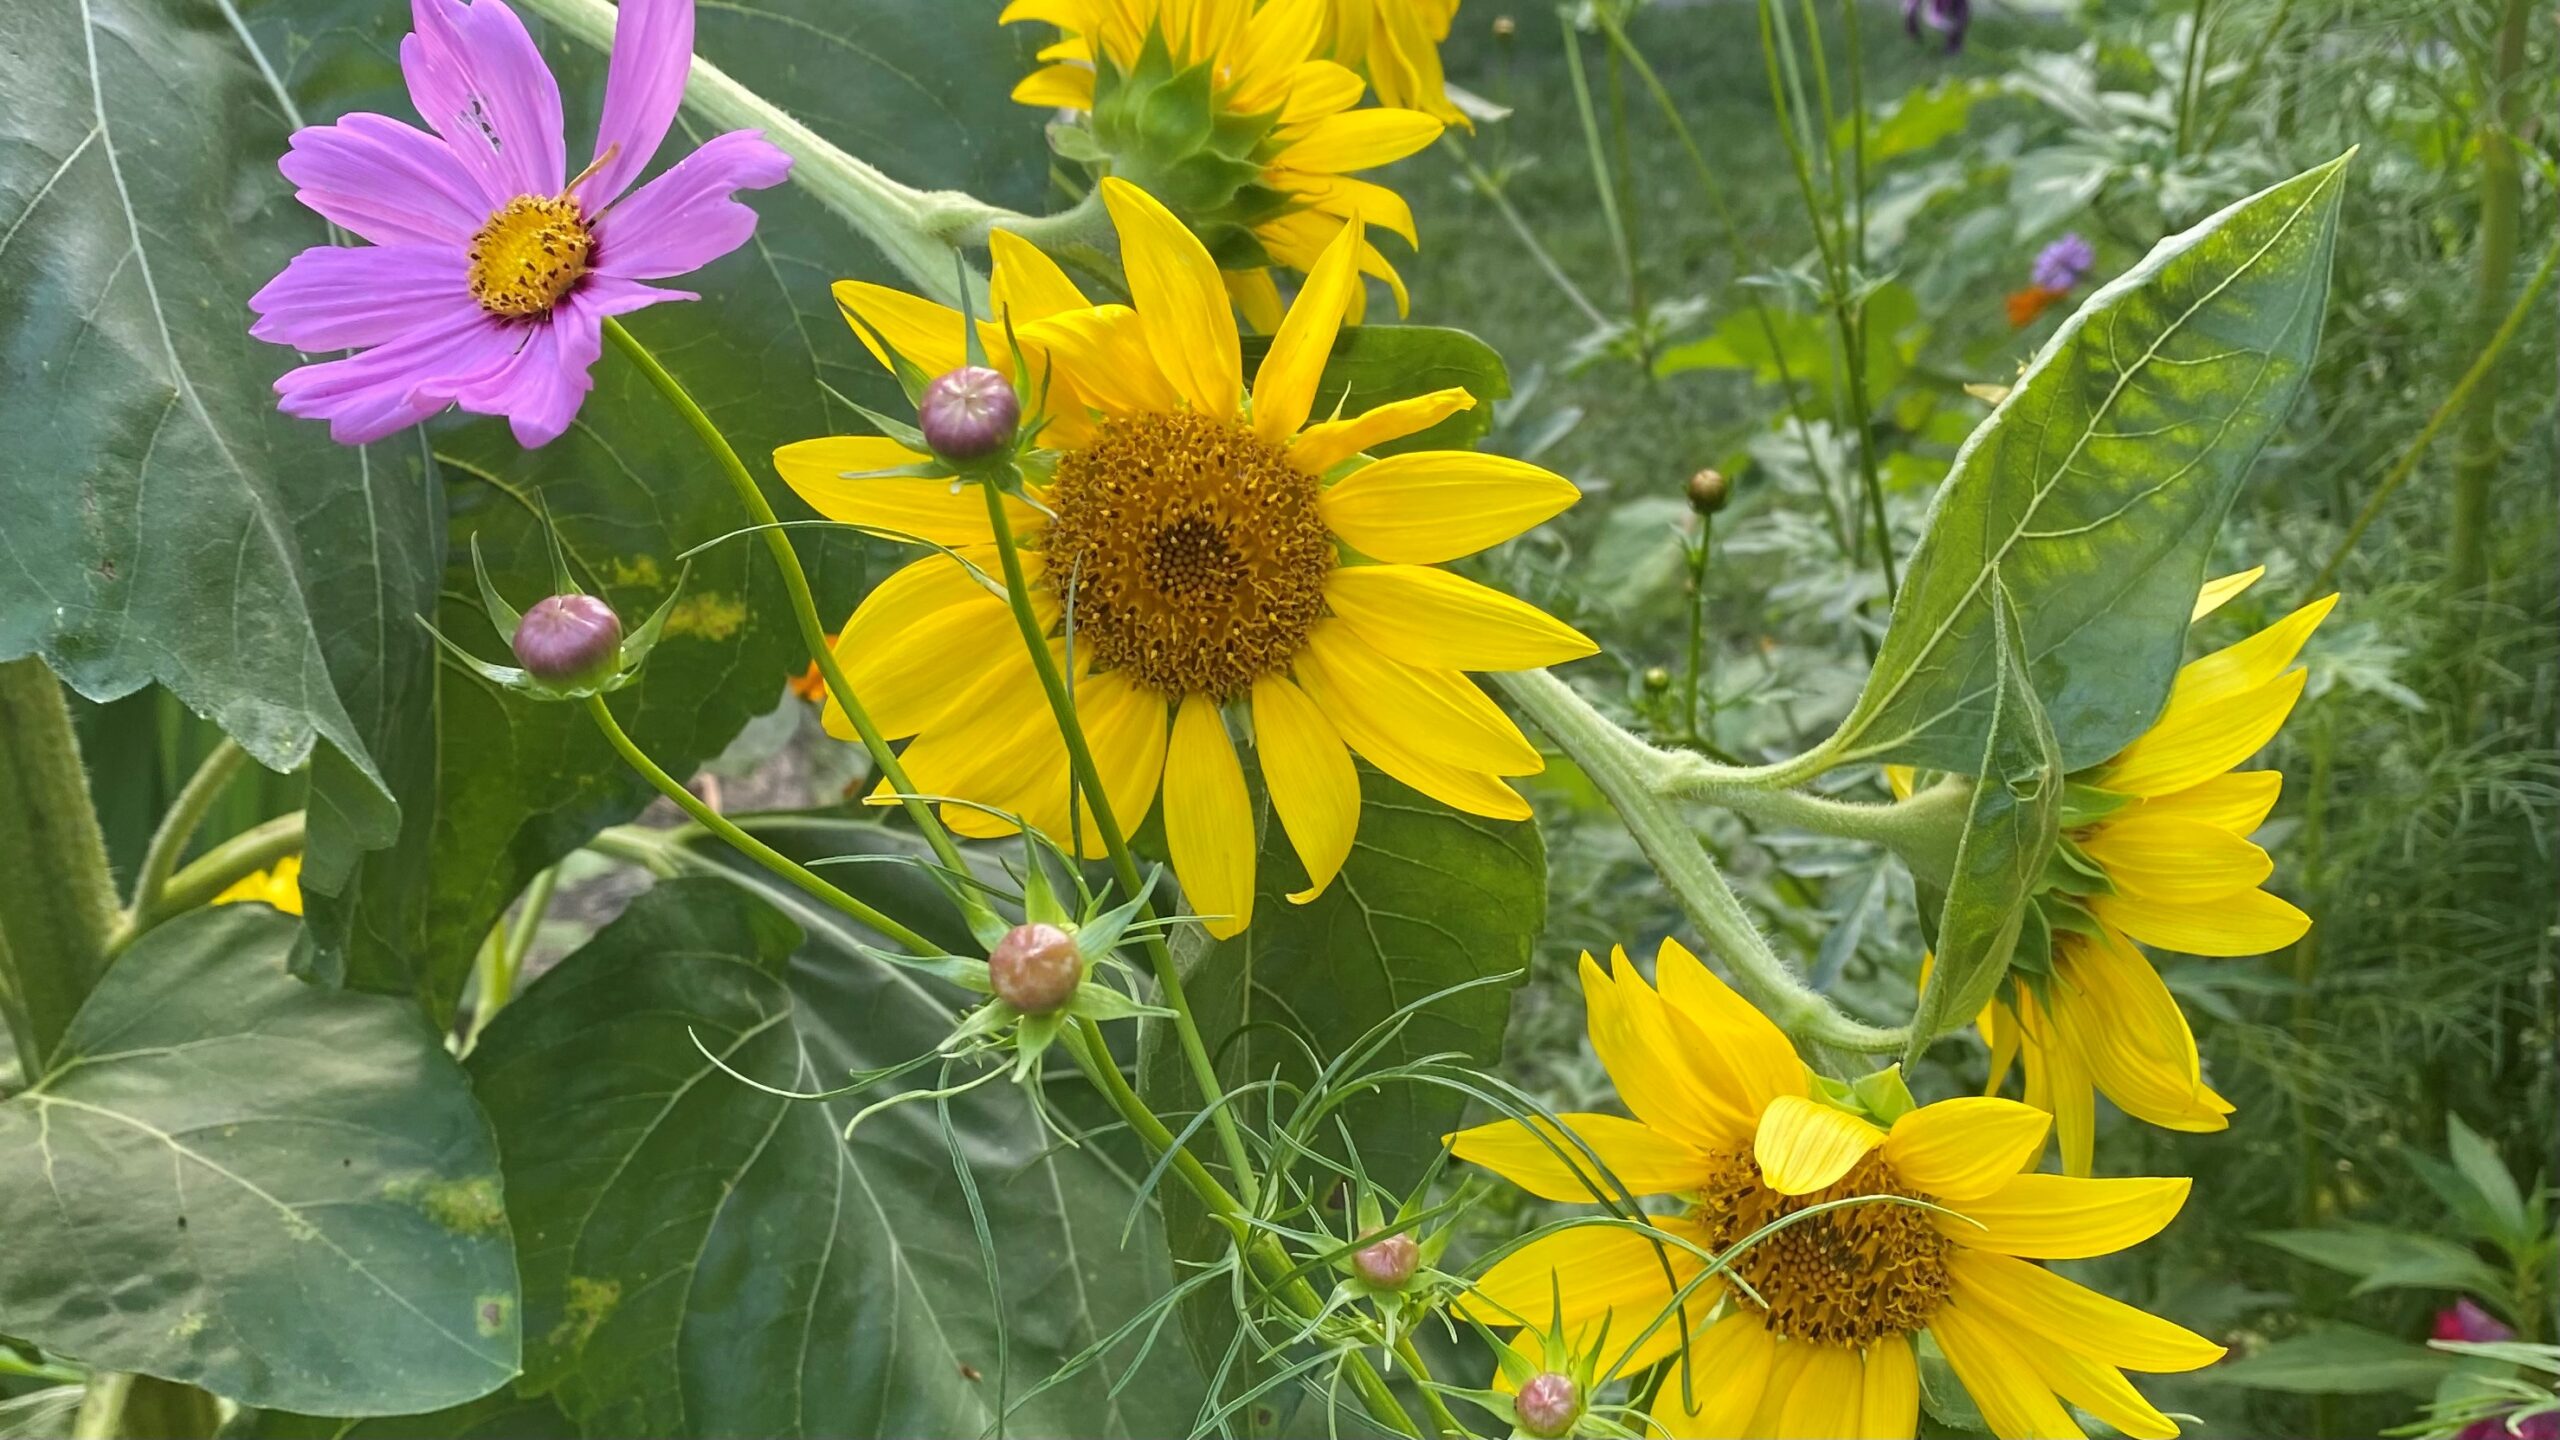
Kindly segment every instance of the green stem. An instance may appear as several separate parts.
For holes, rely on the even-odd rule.
[[[1690,742],[1700,741],[1699,713],[1700,694],[1704,680],[1704,636],[1705,582],[1712,540],[1712,516],[1700,515],[1700,533],[1687,554],[1688,605],[1684,689],[1683,735]]]
[[[124,944],[169,917],[206,905],[234,884],[302,850],[305,842],[305,813],[297,811],[270,820],[221,842],[170,877],[154,915],[125,938]]]
[[[2295,0],[2281,0],[2275,13],[2258,32],[2258,39],[2242,71],[2228,90],[2213,122],[2207,126],[2196,148],[2199,154],[2211,154],[2228,125],[2254,87],[2254,83],[2276,43],[2282,37]]]
[[[2188,142],[2205,67],[2203,63],[2210,0],[2195,0],[2177,99],[2173,139],[2173,155],[2182,156],[2188,153]]]
[[[654,762],[631,740],[601,696],[588,696],[586,707],[605,737],[622,758],[699,825],[821,903],[847,915],[921,957],[941,954],[943,949],[895,919],[844,892],[740,828],[699,799]]]
[[[168,913],[161,905],[162,895],[179,860],[210,807],[246,762],[246,752],[225,736],[206,757],[170,807],[152,837],[133,886],[131,900],[119,923],[113,950]]]
[[[836,703],[852,723],[873,762],[894,791],[903,797],[905,810],[944,866],[956,873],[966,873],[966,864],[930,804],[916,798],[900,761],[856,696],[827,640],[806,573],[792,544],[760,487],[716,425],[668,370],[617,320],[604,321],[605,334],[650,380],[668,402],[683,416],[726,475],[781,570],[802,639]],[[992,917],[982,896],[961,886],[954,898],[974,921]]]
[[[539,872],[528,888],[513,926],[503,931],[498,944],[483,964],[472,1020],[463,1045],[466,1054],[495,1015],[514,998],[522,968],[557,885],[559,871],[556,866]]]
[[[106,966],[117,915],[114,890],[76,736],[60,686],[41,658],[30,656],[0,664],[0,823],[0,931],[6,931],[5,953],[0,954],[0,997],[23,1074],[30,1080],[41,1075],[54,1048]]]
[[[981,482],[1006,586],[1007,599],[1068,749],[1072,773],[1124,893],[1141,895],[1143,880],[1093,761],[1069,687],[1031,603],[1029,587],[999,484],[992,477]],[[1142,940],[1173,1018],[1180,1047],[1205,1106],[1214,1107],[1211,1121],[1248,1208],[1258,1207],[1257,1180],[1230,1108],[1217,1103],[1224,1092],[1186,996],[1176,961],[1160,930],[1148,929]],[[1152,906],[1143,906],[1142,918],[1155,919]]]
[[[1692,832],[1671,810],[1657,788],[1659,769],[1667,757],[1619,729],[1562,681],[1543,671],[1503,673],[1493,677],[1513,701],[1572,758],[1610,803],[1686,913],[1762,1012],[1800,1042],[1868,1053],[1899,1052],[1907,1038],[1907,1027],[1880,1029],[1849,1017],[1809,986],[1776,955]],[[1740,791],[1726,791],[1718,799],[1727,801]]]
[[[2480,126],[2480,209],[2470,330],[2484,350],[2494,333],[2513,274],[2520,226],[2522,186],[2515,136],[2524,123],[2520,77],[2525,57],[2530,0],[2507,0],[2484,98],[2486,113]],[[2451,496],[2451,534],[2445,583],[2447,623],[2466,649],[2475,627],[2475,610],[2486,584],[2491,484],[2504,457],[2496,431],[2501,389],[2492,385],[2474,390],[2464,407]],[[2463,690],[2469,691],[2472,666],[2464,665]]]
[[[1585,144],[1586,153],[1605,228],[1631,297],[1637,295],[1636,262],[1626,225],[1619,209],[1617,192],[1583,65],[1577,30],[1569,11],[1559,6],[1557,17],[1563,37],[1566,67]],[[1630,315],[1631,323],[1641,323],[1641,312]]]
[[[1509,199],[1500,181],[1475,163],[1453,133],[1444,133],[1440,143],[1449,151],[1472,186],[1493,204],[1542,272],[1594,327],[1604,326],[1610,322],[1548,252]]]
[[[121,1433],[124,1408],[136,1376],[126,1372],[92,1372],[88,1379],[82,1401],[74,1421],[71,1440],[116,1440]]]

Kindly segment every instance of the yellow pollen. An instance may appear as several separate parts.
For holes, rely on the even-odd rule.
[[[1935,1227],[1929,1212],[1907,1205],[1879,1202],[1831,1209],[1768,1234],[1741,1254],[1732,1270],[1766,1301],[1764,1324],[1774,1334],[1809,1343],[1858,1346],[1923,1329],[1949,1292],[1948,1241]],[[1872,1153],[1828,1189],[1801,1196],[1782,1196],[1762,1183],[1756,1163],[1747,1153],[1726,1156],[1699,1197],[1698,1220],[1708,1229],[1710,1246],[1721,1251],[1785,1216],[1821,1203],[1856,1196],[1922,1197],[1902,1184],[1884,1159]]]
[[[595,242],[575,199],[518,196],[496,212],[474,236],[468,250],[468,288],[487,313],[510,318],[530,318],[547,313],[588,270]]]
[[[1322,585],[1336,558],[1333,542],[1317,511],[1318,481],[1245,425],[1187,413],[1109,420],[1094,443],[1059,460],[1050,502],[1056,516],[1047,531],[1047,580],[1070,606],[1076,641],[1101,669],[1125,669],[1139,682],[1170,698],[1199,693],[1227,701],[1291,663],[1324,610]]]

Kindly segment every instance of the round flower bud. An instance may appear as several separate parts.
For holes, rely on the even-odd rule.
[[[919,406],[920,428],[931,449],[943,459],[955,462],[973,461],[997,452],[1013,438],[1020,416],[1020,401],[1010,381],[999,372],[982,366],[964,366],[941,375],[928,384]]]
[[[1562,1373],[1542,1372],[1518,1389],[1514,1403],[1515,1414],[1521,1430],[1539,1440],[1559,1440],[1570,1433],[1581,1412],[1580,1398],[1573,1380]]]
[[[1381,1238],[1359,1250],[1353,1256],[1354,1267],[1365,1281],[1378,1288],[1391,1290],[1400,1289],[1411,1279],[1419,1263],[1419,1245],[1409,1233],[1398,1233]]]
[[[997,943],[989,958],[991,984],[996,995],[1020,1012],[1035,1015],[1048,1014],[1065,1006],[1073,997],[1082,979],[1083,964],[1072,936],[1057,926],[1043,923],[1016,925]]]
[[[1642,683],[1648,693],[1659,694],[1667,690],[1671,684],[1672,676],[1666,668],[1659,666],[1647,668],[1642,677]]]
[[[1492,23],[1492,33],[1498,38],[1508,40],[1516,34],[1517,27],[1515,19],[1506,13],[1495,17]]]
[[[550,686],[569,688],[598,684],[612,675],[621,662],[622,627],[610,606],[595,596],[574,593],[547,597],[524,612],[510,646],[529,676]]]
[[[1686,495],[1693,510],[1703,516],[1710,516],[1722,510],[1730,499],[1730,481],[1719,471],[1711,467],[1698,470],[1686,483]]]

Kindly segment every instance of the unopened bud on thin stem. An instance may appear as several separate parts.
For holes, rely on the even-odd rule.
[[[612,675],[621,661],[622,626],[610,606],[595,596],[572,593],[545,598],[524,612],[510,646],[529,676],[548,685],[566,688],[599,683]]]
[[[1562,1373],[1542,1372],[1521,1387],[1515,1397],[1514,1408],[1520,1429],[1539,1440],[1559,1440],[1570,1433],[1581,1412],[1580,1398],[1573,1380]]]
[[[1722,472],[1710,467],[1698,470],[1687,481],[1686,494],[1693,511],[1703,516],[1712,516],[1724,508],[1730,497],[1730,482]]]
[[[1354,1266],[1365,1281],[1378,1288],[1392,1290],[1402,1288],[1412,1277],[1419,1264],[1420,1252],[1418,1244],[1410,1234],[1400,1233],[1380,1238],[1354,1253]]]
[[[981,366],[964,366],[939,376],[928,384],[919,405],[919,427],[935,454],[948,461],[969,462],[994,454],[1013,439],[1020,417],[1020,400],[1010,381],[998,371]]]
[[[1022,1013],[1036,1015],[1052,1013],[1071,1001],[1082,979],[1082,961],[1072,936],[1059,927],[1039,922],[1015,926],[996,945],[989,958],[991,984],[996,995]]]

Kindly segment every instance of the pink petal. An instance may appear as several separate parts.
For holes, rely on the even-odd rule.
[[[251,335],[309,353],[378,346],[420,331],[446,327],[480,313],[468,287],[466,254],[457,242],[358,247],[320,246],[303,251],[248,302],[260,317],[250,328]]]
[[[738,247],[753,234],[756,212],[731,197],[737,189],[762,189],[780,183],[789,174],[791,158],[763,139],[760,131],[746,130],[719,135],[635,192],[595,221],[595,269],[603,274],[631,278],[660,278],[690,272]]]
[[[416,31],[402,40],[401,60],[414,104],[479,183],[488,210],[520,195],[556,195],[566,180],[561,97],[555,80],[518,16],[500,0],[412,0]]]
[[[660,146],[681,103],[692,54],[695,16],[694,0],[623,0],[618,11],[597,142],[597,157],[612,154],[580,188],[580,196],[591,213],[610,204],[638,177]]]
[[[505,360],[514,348],[521,327],[505,325],[473,306],[443,326],[421,329],[393,342],[342,359],[299,367],[274,383],[284,414],[329,421],[333,440],[354,446],[373,442],[433,415],[451,402],[452,377],[476,375]]]
[[[487,220],[491,207],[484,203],[476,180],[443,140],[390,117],[358,111],[326,126],[307,127],[294,133],[278,167],[297,187],[297,198],[326,219],[377,245],[432,240],[466,241]]]
[[[567,430],[593,383],[590,369],[600,354],[602,341],[599,317],[566,303],[554,308],[545,320],[518,329],[522,346],[496,364],[450,388],[451,398],[468,412],[506,416],[517,441],[526,448],[539,448]]]

